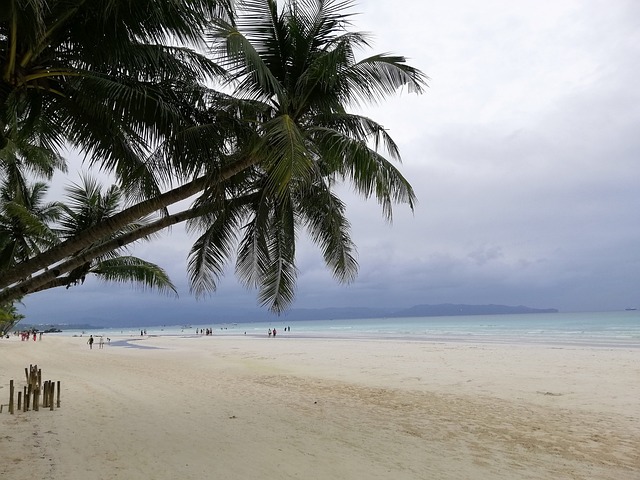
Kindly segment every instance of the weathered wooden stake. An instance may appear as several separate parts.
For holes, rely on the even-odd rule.
[[[50,381],[50,384],[49,391],[50,389],[49,406],[51,411],[55,410],[54,409],[54,401],[55,387],[55,383],[52,381]]]
[[[57,400],[56,404],[57,408],[60,408],[60,381],[57,381]]]
[[[23,388],[23,400],[24,398],[23,407],[23,412],[26,412],[27,410],[28,399],[27,394],[27,388],[25,385]]]
[[[29,411],[31,402],[32,391],[32,387],[31,384],[28,384],[27,387],[27,394],[25,397],[25,411]]]
[[[19,391],[17,395],[17,409],[18,413],[21,409],[22,407],[22,392]]]
[[[14,381],[10,379],[10,389],[9,408],[9,412],[10,414],[14,414]]]
[[[40,390],[39,389],[35,389],[33,392],[34,397],[33,400],[33,407],[34,411],[39,411]]]

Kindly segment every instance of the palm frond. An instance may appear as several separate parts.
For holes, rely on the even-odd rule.
[[[422,93],[427,85],[428,78],[419,70],[407,64],[405,57],[391,54],[378,54],[361,60],[340,73],[340,78],[347,83],[350,92],[352,92],[351,100],[357,104],[375,104],[392,94],[402,87],[406,87],[409,92]]]
[[[292,178],[309,179],[312,168],[312,158],[307,148],[304,135],[292,117],[285,115],[281,115],[263,125],[264,139],[265,145],[263,154],[264,158],[264,167],[269,173],[269,187],[275,194],[280,195],[287,191]]]
[[[172,293],[177,296],[177,290],[167,274],[162,268],[154,264],[132,256],[124,256],[100,262],[97,266],[90,269],[89,273],[92,273],[102,280],[107,282],[124,283],[130,283],[143,289],[152,289],[167,294]]]
[[[350,225],[346,216],[346,209],[344,204],[324,183],[320,182],[300,191],[296,201],[300,204],[299,213],[313,242],[318,245],[321,250],[326,264],[330,268],[335,279],[341,282],[349,283],[356,279],[358,265],[355,255],[355,246],[350,236]]]
[[[412,187],[405,177],[384,157],[361,141],[355,140],[335,130],[328,129],[315,131],[317,144],[327,171],[337,174],[346,179],[350,180],[357,192],[367,198],[374,195],[383,209],[383,214],[388,220],[392,220],[392,207],[394,203],[406,203],[412,210],[415,205],[416,197]]]
[[[207,293],[215,291],[217,283],[224,271],[225,266],[232,254],[232,248],[235,244],[237,228],[241,217],[239,209],[230,207],[219,211],[214,220],[210,222],[204,233],[194,243],[189,253],[188,269],[190,277],[191,292],[200,297]]]
[[[382,148],[387,155],[392,159],[400,162],[401,158],[398,146],[385,128],[381,125],[367,117],[360,115],[345,113],[341,113],[319,114],[317,125],[309,127],[309,133],[311,137],[318,137],[318,141],[321,142],[326,138],[330,138],[337,133],[342,136],[346,136],[354,140],[368,144],[372,144],[374,150],[378,151]]]
[[[221,20],[214,21],[214,27],[208,35],[211,44],[210,51],[218,59],[220,64],[230,74],[230,79],[227,83],[233,83],[236,95],[246,99],[268,101],[273,98],[282,97],[282,86],[267,65],[264,58],[260,54],[253,43],[249,41],[237,27]]]
[[[248,288],[255,288],[259,287],[261,280],[261,272],[265,271],[271,260],[267,240],[269,235],[271,207],[270,206],[270,198],[262,193],[254,196],[252,204],[250,205],[251,217],[246,223],[243,228],[243,233],[237,251],[236,270],[236,274],[239,280]]]
[[[276,313],[280,313],[290,306],[294,299],[297,270],[295,263],[295,222],[294,211],[290,202],[284,199],[275,205],[273,213],[270,217],[269,234],[267,238],[268,262],[262,265],[262,269],[259,273],[261,280],[259,287],[258,299],[262,306],[268,306],[270,310]]]

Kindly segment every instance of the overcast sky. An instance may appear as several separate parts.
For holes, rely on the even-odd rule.
[[[554,307],[562,311],[615,310],[640,306],[640,94],[637,85],[640,72],[640,2],[633,0],[450,0],[446,1],[360,0],[353,29],[373,32],[375,43],[370,53],[391,52],[402,54],[430,77],[430,88],[421,96],[405,93],[365,112],[385,126],[400,146],[403,162],[400,168],[416,190],[419,202],[413,214],[404,206],[397,206],[392,225],[385,222],[375,201],[361,201],[345,189],[360,268],[357,280],[349,286],[336,284],[323,264],[319,252],[302,239],[298,248],[299,281],[294,309],[339,306],[407,307],[417,304],[455,303],[524,305],[541,308]],[[178,227],[159,241],[135,250],[135,254],[164,266],[181,289],[179,300],[88,280],[85,286],[33,295],[25,301],[28,322],[155,318],[183,323],[205,319],[211,312],[257,307],[257,292],[246,292],[237,282],[231,269],[216,294],[198,303],[189,296],[185,271],[189,240]]]

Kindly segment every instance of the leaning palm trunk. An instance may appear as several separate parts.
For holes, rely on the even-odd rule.
[[[96,246],[88,249],[76,255],[69,256],[67,260],[39,274],[24,281],[13,287],[7,288],[0,292],[0,303],[9,301],[31,293],[67,285],[69,281],[63,275],[108,253],[145,238],[167,228],[194,218],[209,210],[207,206],[188,210],[175,214],[167,216],[129,232],[125,233],[105,242],[101,242]]]
[[[20,292],[28,293],[33,290],[31,286],[25,287],[30,280],[19,282],[22,279],[28,278],[41,269],[51,267],[49,275],[56,277],[64,273],[54,266],[58,262],[93,244],[99,243],[115,231],[120,230],[138,219],[188,198],[200,192],[206,187],[212,187],[211,182],[208,177],[203,176],[157,197],[140,203],[123,211],[84,231],[72,238],[23,263],[19,264],[0,275],[0,288],[5,288],[15,282],[19,283],[12,288],[2,292],[0,298],[17,298],[13,295],[21,296]],[[242,170],[256,163],[257,159],[247,158],[233,164],[221,171],[217,179],[218,183],[222,182]],[[124,246],[127,242],[117,246]]]
[[[120,230],[129,224],[143,217],[189,197],[201,191],[207,180],[204,176],[191,182],[154,198],[140,203],[104,220],[98,224],[23,263],[17,265],[8,271],[4,272],[0,276],[0,288],[4,288],[21,279],[27,278],[43,268],[48,268],[60,261],[93,244],[98,243],[114,232]],[[52,274],[63,273],[57,271],[55,267],[52,267]]]

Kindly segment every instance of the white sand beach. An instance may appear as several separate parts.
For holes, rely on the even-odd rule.
[[[8,414],[6,405],[0,415],[0,477],[13,480],[52,479],[324,479],[586,479],[637,480],[640,476],[640,353],[639,349],[487,345],[371,340],[234,337],[151,337],[137,342],[147,349],[108,345],[90,350],[84,337],[45,336],[41,342],[0,339],[0,403],[7,404],[10,378],[19,386],[25,383],[24,368],[37,363],[46,379],[62,382],[61,408]]]

